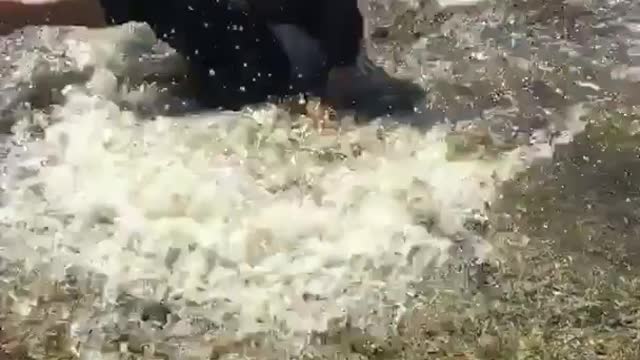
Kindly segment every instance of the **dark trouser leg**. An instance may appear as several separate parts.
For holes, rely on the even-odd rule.
[[[263,101],[270,95],[283,95],[289,91],[290,69],[288,58],[265,21],[255,17],[241,9],[233,8],[227,0],[168,0],[161,2],[152,2],[148,0],[129,0],[128,9],[123,9],[122,4],[115,4],[113,0],[103,0],[107,14],[120,12],[117,22],[134,21],[143,21],[149,23],[159,36],[164,39],[190,60],[192,67],[190,77],[197,87],[199,99],[207,105],[236,109],[246,104]]]
[[[319,41],[313,38],[303,29],[298,26],[290,24],[273,24],[269,27],[278,39],[282,47],[289,57],[291,80],[294,90],[302,92],[312,92],[318,95],[322,90],[326,82],[328,71],[326,54]]]
[[[232,9],[226,1],[195,0],[191,1],[193,8],[201,7],[192,14],[188,14],[190,21],[186,21],[186,34],[195,34],[195,39],[187,38],[185,43],[188,52],[193,54],[194,73],[204,98],[212,105],[219,105],[231,108],[236,108],[246,104],[265,100],[268,95],[283,95],[288,91],[290,66],[286,55],[277,40],[268,27],[267,23],[239,9]]]

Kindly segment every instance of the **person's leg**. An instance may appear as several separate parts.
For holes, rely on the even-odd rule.
[[[315,66],[316,82],[321,88],[318,94],[326,100],[336,104],[351,103],[349,96],[357,70],[357,62],[363,50],[364,34],[364,19],[359,7],[359,0],[315,0],[311,2],[298,0],[237,0],[246,2],[252,9],[262,17],[274,23],[289,24],[300,28],[314,40],[324,57],[325,64],[321,67]],[[299,51],[301,46],[294,45],[289,53],[299,53],[294,57],[302,63],[308,61],[310,52]]]
[[[252,13],[239,8],[230,6],[230,0],[164,0],[161,7],[155,0],[142,0],[126,2],[119,0],[101,0],[107,17],[116,23],[131,21],[140,21],[149,23],[160,39],[164,39],[178,51],[190,60],[192,67],[190,77],[197,87],[199,96],[207,105],[234,108],[250,103],[263,101],[270,95],[281,95],[286,92],[290,79],[289,75],[290,67],[286,54],[266,23]]]
[[[37,4],[25,4],[23,0],[0,0],[0,31],[8,32],[26,25],[79,25],[97,27],[106,25],[105,18],[111,24],[119,24],[131,21],[147,22],[161,39],[165,40],[190,60],[192,64],[191,78],[200,85],[200,94],[209,104],[235,108],[245,104],[264,100],[269,95],[283,95],[299,89],[289,89],[292,84],[290,60],[283,47],[269,27],[268,19],[244,8],[231,6],[233,0],[165,0],[160,3],[154,0],[45,0]]]
[[[191,12],[187,23],[187,34],[198,34],[202,39],[194,41],[188,38],[186,42],[190,53],[194,56],[196,66],[200,66],[199,77],[202,82],[204,92],[211,94],[210,98],[215,101],[219,99],[227,106],[234,107],[265,100],[268,95],[281,95],[286,92],[290,81],[290,63],[282,47],[263,19],[250,12],[232,8],[227,1],[191,0],[195,12]]]
[[[322,48],[319,41],[310,36],[307,32],[295,25],[287,24],[273,24],[269,27],[278,40],[285,52],[289,60],[293,89],[297,91],[318,93],[325,84],[328,71],[327,66],[327,56],[325,52]]]

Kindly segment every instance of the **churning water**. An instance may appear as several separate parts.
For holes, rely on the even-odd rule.
[[[148,115],[178,104],[163,86],[139,82],[146,73],[179,71],[179,61],[160,44],[144,24],[129,24],[104,30],[31,28],[2,40],[2,122],[12,132],[5,132],[0,215],[0,265],[3,275],[2,309],[26,318],[35,316],[42,300],[59,290],[94,294],[81,311],[71,306],[63,310],[74,348],[87,359],[96,357],[97,342],[131,330],[131,323],[141,313],[122,309],[131,302],[162,305],[170,315],[162,330],[147,328],[142,342],[170,342],[185,338],[244,337],[258,333],[275,333],[295,344],[348,318],[352,324],[383,336],[416,292],[416,284],[459,259],[461,247],[465,259],[485,260],[491,257],[491,246],[469,226],[482,219],[489,205],[498,198],[498,186],[535,162],[551,158],[557,141],[568,141],[585,126],[579,118],[584,109],[608,101],[608,91],[628,87],[635,70],[632,38],[626,63],[611,57],[607,34],[582,42],[580,37],[558,38],[556,24],[542,24],[536,45],[523,33],[532,29],[520,17],[530,10],[484,5],[476,9],[450,13],[448,18],[432,22],[409,42],[400,34],[373,50],[371,56],[394,75],[412,79],[428,88],[429,111],[417,113],[409,125],[389,117],[362,124],[345,117],[338,132],[318,132],[310,119],[289,114],[276,106],[265,105],[239,112],[201,112],[194,115]],[[615,3],[591,18],[590,31],[609,29],[617,22],[633,33],[633,23],[615,14]],[[369,14],[396,17],[401,11],[380,6]],[[431,286],[460,287],[445,278]],[[211,349],[194,345],[195,353],[204,356]],[[476,155],[458,154],[470,146]],[[565,65],[563,73],[554,70],[560,61]]]

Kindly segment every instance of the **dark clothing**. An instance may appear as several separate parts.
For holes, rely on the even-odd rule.
[[[289,60],[280,43],[269,28],[270,23],[283,23],[296,25],[318,40],[327,56],[327,65],[317,77],[322,82],[331,66],[354,64],[359,51],[362,34],[362,19],[355,0],[165,0],[100,0],[109,22],[115,24],[136,21],[148,23],[160,38],[166,41],[190,60],[192,66],[191,77],[199,87],[199,92],[210,105],[237,108],[248,103],[263,101],[269,95],[282,95],[305,90],[293,88]]]
[[[363,37],[363,19],[357,5],[357,0],[236,0],[240,1],[246,1],[251,9],[261,18],[271,22],[280,23],[287,23],[296,25],[303,29],[314,38],[319,39],[328,56],[328,67],[336,66],[353,65],[358,55],[361,41]]]

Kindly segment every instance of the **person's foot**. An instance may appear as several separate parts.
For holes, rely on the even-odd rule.
[[[330,71],[324,94],[324,97],[328,104],[337,109],[351,108],[363,115],[372,117],[384,115],[397,111],[412,111],[415,103],[424,95],[424,90],[417,85],[411,82],[394,78],[390,76],[382,69],[376,66],[363,56],[357,66],[335,68]]]

